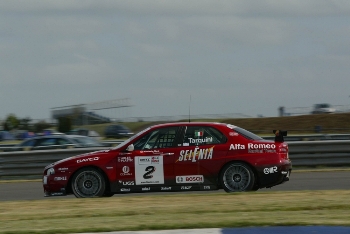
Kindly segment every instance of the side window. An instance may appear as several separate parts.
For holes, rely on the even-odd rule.
[[[136,150],[153,149],[166,148],[173,147],[178,127],[169,127],[171,128],[167,128],[157,129],[147,134],[140,139],[134,143],[134,147]]]
[[[25,142],[20,146],[34,146],[35,142],[35,140],[29,140]]]
[[[47,146],[56,145],[56,139],[54,138],[45,138],[47,139],[42,139],[42,140],[38,142],[36,146]]]
[[[58,145],[62,145],[71,144],[68,140],[59,138],[58,140],[57,138],[57,143]]]
[[[216,129],[212,127],[194,126],[191,126],[187,127],[183,142],[183,146],[190,146],[203,145],[220,144],[225,143],[227,139],[226,138],[221,132]]]

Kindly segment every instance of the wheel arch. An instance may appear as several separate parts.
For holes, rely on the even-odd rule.
[[[110,191],[110,181],[105,171],[99,167],[95,165],[85,165],[85,166],[77,168],[71,175],[66,185],[66,190],[69,194],[73,193],[71,186],[72,186],[72,181],[75,174],[82,169],[91,168],[98,170],[103,176],[105,180],[106,186],[106,191]]]
[[[222,165],[219,172],[217,176],[217,184],[220,189],[222,187],[220,181],[220,177],[225,167],[230,164],[235,163],[241,163],[247,165],[253,171],[255,179],[255,183],[259,185],[260,183],[259,177],[258,176],[258,172],[254,166],[250,163],[246,161],[242,160],[231,160]]]

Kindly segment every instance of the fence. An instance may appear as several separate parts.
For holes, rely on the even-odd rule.
[[[76,155],[98,150],[104,149],[106,148],[83,148],[79,149],[49,150],[30,151],[26,152],[21,151],[17,152],[6,152],[0,153],[0,178],[2,179],[14,176],[17,178],[28,176],[35,176],[39,177],[42,175],[44,167],[53,162]],[[331,141],[306,141],[288,142],[289,148],[289,155],[292,161],[293,166],[317,166],[321,165],[326,166],[350,166],[350,140],[333,140]]]

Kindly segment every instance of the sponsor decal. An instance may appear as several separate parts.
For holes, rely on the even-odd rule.
[[[275,144],[260,144],[248,143],[248,149],[274,149],[276,148]]]
[[[143,158],[139,158],[139,165],[146,165],[151,164],[151,160],[150,157],[141,157]]]
[[[163,156],[148,156],[146,157],[142,156],[139,156],[135,157],[135,175],[136,185],[162,184],[164,184],[164,175],[163,160]]]
[[[203,175],[189,175],[187,176],[176,176],[176,183],[202,183],[204,182],[204,178]]]
[[[226,126],[231,129],[234,129],[236,126],[229,124],[226,125]]]
[[[278,172],[277,167],[277,166],[273,166],[275,167],[265,168],[264,168],[263,172],[264,170],[264,174],[268,174],[277,173]]]
[[[276,145],[274,144],[270,144],[252,143],[248,143],[246,147],[245,145],[241,144],[230,144],[230,146],[229,150],[243,150],[247,147],[248,151],[248,153],[276,153]]]
[[[140,165],[146,165],[155,164],[159,164],[160,160],[160,158],[159,160],[160,156],[151,156],[149,157],[139,157],[138,160],[139,160],[138,163]]]
[[[130,192],[132,190],[129,188],[121,188],[120,191],[123,192]]]
[[[67,179],[67,177],[65,176],[63,177],[54,177],[54,181],[66,181]]]
[[[203,186],[203,189],[206,190],[210,190],[211,189],[210,186]]]
[[[59,171],[64,171],[68,170],[68,168],[58,168]]]
[[[143,150],[145,151],[140,151],[140,153],[149,153],[158,154],[161,152],[158,150]]]
[[[162,192],[163,191],[167,191],[171,190],[171,187],[161,187]]]
[[[213,147],[207,148],[201,148],[197,147],[193,150],[182,150],[180,151],[180,155],[177,161],[175,162],[182,161],[190,161],[195,162],[201,160],[207,160],[212,159],[214,149],[214,145]]]
[[[229,150],[234,150],[245,149],[245,145],[239,144],[231,144]]]
[[[62,192],[55,192],[50,194],[52,196],[61,196],[65,194]]]
[[[193,186],[181,186],[181,190],[190,190],[192,187]]]
[[[183,146],[189,146],[189,143],[183,143]],[[181,145],[180,144],[180,146],[181,146]]]
[[[144,179],[149,179],[153,178],[153,175],[152,175],[156,170],[157,169],[153,166],[147,166],[145,170],[146,172],[143,176]]]
[[[125,186],[134,186],[135,185],[134,181],[123,181],[119,180],[119,183]]]
[[[92,157],[94,158],[89,158],[79,159],[75,162],[79,163],[86,162],[98,161],[99,159],[99,157]]]
[[[106,169],[110,170],[114,168],[112,167],[106,167]]]
[[[238,136],[239,134],[235,132],[229,132],[229,136]]]
[[[130,168],[128,166],[124,166],[122,169],[123,173],[120,173],[121,176],[130,176],[133,174],[131,173],[130,172]]]
[[[210,142],[214,142],[213,141],[212,137],[207,137],[204,139],[200,139],[188,138],[189,142],[189,143],[194,144],[201,144]]]
[[[141,191],[150,191],[150,187],[145,187],[141,189],[143,190]]]
[[[132,158],[128,156],[129,157],[118,157],[118,162],[126,163],[131,162],[133,162],[133,159]]]

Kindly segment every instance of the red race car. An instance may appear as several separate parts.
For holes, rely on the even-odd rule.
[[[118,193],[170,191],[216,190],[222,188],[227,192],[252,191],[267,187],[268,188],[288,181],[292,168],[291,162],[288,156],[288,145],[282,141],[287,131],[275,131],[275,141],[268,141],[248,131],[233,125],[221,123],[205,123],[195,122],[183,123],[171,123],[152,126],[138,133],[114,148],[71,157],[51,164],[44,168],[43,185],[45,196],[59,196],[73,194],[77,197],[106,197]]]

